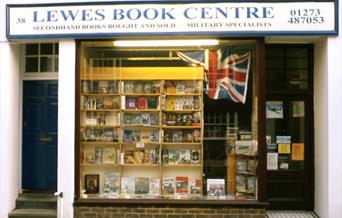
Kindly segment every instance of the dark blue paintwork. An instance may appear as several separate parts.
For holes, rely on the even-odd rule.
[[[22,157],[22,189],[39,190],[57,190],[57,123],[58,101],[57,102],[58,85],[57,81],[24,81],[23,102],[23,128]]]

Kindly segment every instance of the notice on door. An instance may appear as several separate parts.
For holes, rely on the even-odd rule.
[[[293,143],[292,146],[292,160],[299,161],[303,161],[304,159],[304,143]]]

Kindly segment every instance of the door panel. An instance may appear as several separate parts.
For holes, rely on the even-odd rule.
[[[312,119],[309,109],[311,103],[307,97],[291,96],[285,97],[268,97],[266,109],[270,113],[266,115],[267,155],[273,159],[268,160],[267,181],[267,190],[268,200],[272,209],[311,209],[312,183],[313,183],[310,170],[308,166],[312,165],[313,145],[309,137],[312,137],[313,127],[309,128],[310,119]],[[286,140],[282,142],[280,140],[284,135]],[[277,162],[277,166],[273,163]]]
[[[57,81],[24,81],[23,110],[23,142],[22,179],[22,183],[23,189],[44,190],[56,190],[57,186],[57,112],[58,108],[57,101]]]

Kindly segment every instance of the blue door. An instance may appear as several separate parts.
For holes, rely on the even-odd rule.
[[[57,132],[58,92],[58,85],[57,81],[24,81],[23,98],[23,135],[22,150],[23,154],[22,161],[22,188],[28,190],[57,190]]]

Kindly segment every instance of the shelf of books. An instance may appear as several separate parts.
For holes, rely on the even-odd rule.
[[[176,198],[185,199],[202,196],[203,152],[203,71],[202,67],[161,67],[155,68],[145,67],[137,68],[133,67],[129,69],[121,69],[117,71],[97,70],[92,73],[88,71],[81,74],[80,97],[80,188],[81,198]]]

